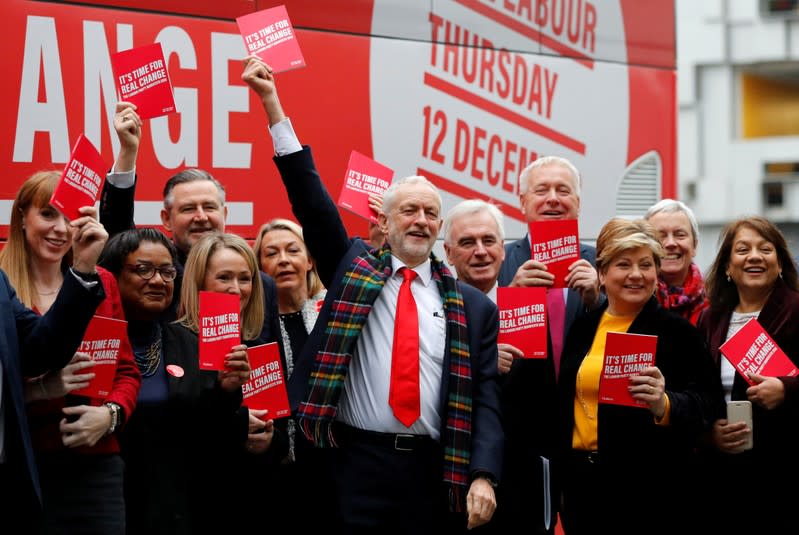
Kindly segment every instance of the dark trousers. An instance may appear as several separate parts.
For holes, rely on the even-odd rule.
[[[338,520],[342,531],[349,534],[379,533],[396,535],[405,534],[438,534],[443,533],[448,514],[446,495],[442,480],[443,453],[440,444],[429,437],[416,438],[364,431],[336,424],[333,429],[339,447],[335,449],[333,465],[333,482],[337,499]]]
[[[41,533],[49,535],[67,535],[71,534],[92,535],[125,535],[125,510],[123,494],[123,478],[124,464],[119,454],[103,455],[84,455],[67,452],[57,454],[40,456],[38,460],[44,512]]]

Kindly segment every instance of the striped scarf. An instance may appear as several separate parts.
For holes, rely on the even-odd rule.
[[[386,246],[379,250],[372,250],[355,258],[343,278],[340,290],[333,300],[321,350],[317,353],[315,363],[309,379],[309,391],[304,402],[300,404],[297,416],[298,424],[308,439],[318,447],[336,446],[330,427],[336,415],[338,402],[357,340],[367,320],[370,311],[392,270],[390,249]],[[433,276],[443,300],[447,324],[447,338],[449,346],[448,392],[446,398],[446,424],[441,440],[444,447],[444,481],[450,485],[450,503],[454,510],[463,510],[468,482],[471,447],[471,428],[472,398],[470,354],[463,299],[449,270],[431,253],[431,267]]]

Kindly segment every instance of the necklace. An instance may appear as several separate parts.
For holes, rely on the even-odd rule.
[[[162,338],[160,325],[156,324],[154,340],[148,345],[138,350],[134,345],[133,351],[135,360],[141,373],[142,377],[149,377],[155,374],[160,365],[162,352]]]
[[[53,295],[59,292],[60,288],[60,286],[52,290],[47,291],[43,291],[37,286],[39,285],[35,285],[37,293],[41,296],[44,296]]]

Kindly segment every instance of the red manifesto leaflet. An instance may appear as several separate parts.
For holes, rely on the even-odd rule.
[[[640,371],[647,367],[654,366],[657,341],[657,336],[630,333],[608,332],[606,342],[604,360],[600,378],[598,402],[603,403],[639,407],[646,407],[645,403],[633,399],[632,394],[628,391],[630,377],[640,375]]]
[[[498,287],[497,292],[497,303],[499,310],[500,324],[497,342],[510,344],[522,351],[525,358],[547,358],[547,338],[546,287],[528,287],[522,288]]]
[[[64,216],[71,220],[81,217],[78,208],[85,206],[94,206],[103,185],[108,167],[97,150],[87,137],[81,134],[75,144],[70,158],[50,199],[50,203],[62,212]]]
[[[747,373],[753,373],[769,377],[792,376],[797,376],[797,368],[790,359],[763,328],[756,318],[752,318],[737,331],[735,335],[720,346],[720,351],[750,385],[755,384],[747,377]]]
[[[199,292],[199,368],[206,370],[225,370],[224,359],[232,347],[240,344],[240,299],[239,295],[204,291]]]
[[[117,366],[120,348],[128,346],[127,329],[127,321],[95,315],[89,323],[78,351],[88,353],[96,365],[85,371],[96,374],[87,387],[72,391],[71,394],[99,399],[104,399],[109,395],[112,388]]]
[[[529,231],[531,242],[531,258],[545,264],[548,271],[555,276],[553,288],[564,288],[566,284],[565,278],[568,273],[568,268],[572,263],[580,258],[580,249],[578,229],[578,222],[575,218],[565,220],[552,220],[534,221],[529,223]]]
[[[277,342],[274,342],[248,348],[248,358],[251,366],[250,379],[242,387],[244,405],[252,409],[267,409],[267,419],[274,419],[289,416],[290,412],[284,375]]]

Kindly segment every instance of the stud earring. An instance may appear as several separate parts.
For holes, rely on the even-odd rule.
[[[726,277],[727,282],[731,282],[731,278],[729,274],[727,274]]]

